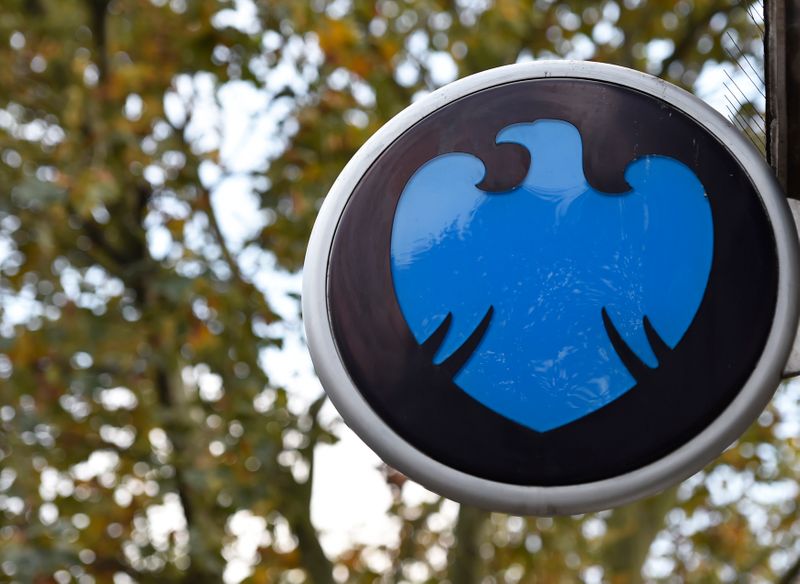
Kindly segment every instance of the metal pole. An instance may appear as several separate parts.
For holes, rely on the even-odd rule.
[[[765,17],[766,31],[765,39],[766,71],[768,159],[789,199],[800,199],[800,0],[767,0]]]
[[[800,232],[800,0],[765,0],[764,18],[765,22],[766,123],[767,137],[767,158],[788,198],[790,208]],[[800,375],[800,334],[799,330],[783,374],[784,379]],[[790,581],[794,582],[795,576],[790,576]]]

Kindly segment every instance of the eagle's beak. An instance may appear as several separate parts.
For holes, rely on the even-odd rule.
[[[528,123],[518,123],[505,127],[497,134],[496,141],[497,144],[506,143],[524,144],[522,140],[525,133],[523,130],[532,125]]]

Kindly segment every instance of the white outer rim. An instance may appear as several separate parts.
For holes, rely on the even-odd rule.
[[[697,97],[656,77],[613,65],[575,61],[547,61],[510,65],[478,73],[442,87],[399,113],[370,138],[345,167],[327,195],[312,232],[305,261],[302,301],[305,329],[314,366],[324,388],[347,424],[386,462],[432,490],[455,500],[493,510],[524,515],[576,514],[613,507],[657,492],[700,470],[742,434],[766,406],[777,387],[797,330],[798,308],[795,296],[798,284],[798,253],[797,236],[787,203],[773,174],[757,150],[721,115]],[[327,281],[328,260],[337,225],[354,188],[375,159],[405,131],[436,110],[457,99],[491,87],[517,81],[543,78],[573,78],[603,81],[637,90],[663,100],[690,116],[725,145],[747,173],[761,197],[775,235],[779,270],[776,310],[768,339],[755,369],[736,398],[705,430],[671,453],[639,469],[604,480],[574,485],[539,487],[503,483],[476,477],[448,466],[424,454],[393,431],[366,402],[347,373],[336,346],[328,314]]]

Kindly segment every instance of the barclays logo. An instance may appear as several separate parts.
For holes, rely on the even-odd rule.
[[[436,366],[456,357],[460,365],[452,381],[485,407],[541,433],[568,424],[611,403],[636,385],[641,372],[654,368],[681,340],[696,315],[707,286],[715,246],[711,208],[703,185],[688,167],[675,159],[651,154],[629,162],[624,175],[631,190],[613,195],[593,189],[583,174],[582,136],[574,125],[554,118],[507,126],[497,134],[496,143],[518,143],[530,152],[531,165],[521,184],[506,192],[486,192],[477,187],[485,177],[484,163],[474,155],[463,153],[442,154],[423,164],[404,186],[393,221],[391,240],[391,272],[400,310],[418,343],[433,345]]]
[[[410,106],[376,134],[343,171],[324,204],[310,244],[304,279],[303,306],[311,353],[321,381],[345,421],[391,465],[433,489],[461,501],[516,513],[575,513],[614,505],[652,492],[701,468],[756,418],[776,386],[797,326],[797,240],[784,202],[760,154],[709,106],[679,89],[640,73],[596,63],[541,62],[503,68],[465,79]]]

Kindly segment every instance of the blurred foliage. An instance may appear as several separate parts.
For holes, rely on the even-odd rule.
[[[731,61],[730,38],[756,63],[761,59],[759,28],[748,15],[749,4],[728,0],[523,1],[519,0],[271,0],[4,0],[0,26],[0,579],[17,582],[220,582],[231,553],[233,516],[245,510],[262,521],[251,582],[506,582],[773,581],[793,571],[798,552],[796,390],[789,386],[747,434],[704,472],[664,494],[618,510],[571,518],[519,518],[462,508],[444,500],[412,505],[404,495],[410,483],[391,469],[383,469],[393,502],[389,513],[400,525],[398,546],[357,545],[335,557],[326,557],[309,514],[315,445],[336,440],[332,425],[320,420],[321,398],[293,405],[292,394],[270,379],[263,352],[279,350],[292,319],[268,300],[270,288],[283,271],[301,268],[308,233],[322,199],[342,167],[371,133],[416,98],[457,76],[520,60],[560,57],[598,60],[646,70],[692,90],[704,66]],[[255,162],[239,164],[247,152],[225,150],[225,112],[232,91],[249,92],[260,105],[248,130],[265,149]],[[239,178],[238,186],[257,200],[256,226],[233,235],[220,224],[224,180]],[[168,524],[165,532],[154,529],[156,515]]]

